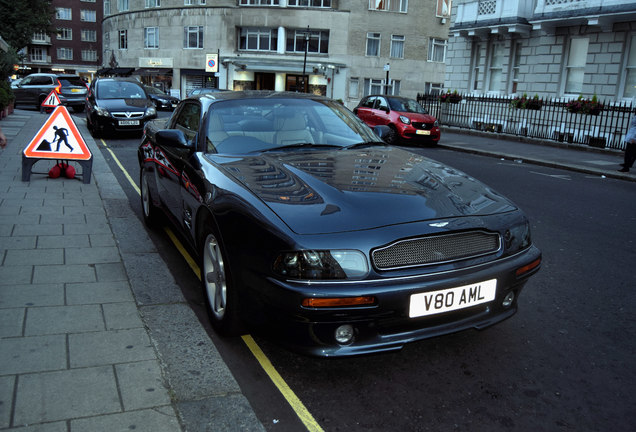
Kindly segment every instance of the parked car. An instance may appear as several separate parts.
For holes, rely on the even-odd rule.
[[[135,79],[112,77],[114,78],[98,78],[92,81],[86,101],[86,114],[87,126],[92,135],[96,137],[104,133],[137,131],[141,132],[146,122],[157,117],[157,112],[154,104],[149,98],[143,85]]]
[[[173,96],[167,94],[161,90],[155,87],[149,86],[144,86],[149,98],[154,102],[157,109],[172,110],[178,105],[179,99]]]
[[[75,75],[49,74],[47,73],[35,73],[27,76],[18,83],[13,89],[15,97],[15,106],[22,105],[33,106],[40,110],[42,103],[54,89],[62,105],[73,108],[74,112],[83,112],[85,105],[85,100],[87,92],[87,85],[79,76]]]
[[[198,88],[191,90],[188,94],[188,96],[194,96],[204,94],[215,93],[228,91],[229,90],[225,90],[216,88]]]
[[[297,351],[319,356],[344,356],[399,349],[408,342],[468,329],[482,329],[512,316],[517,311],[517,300],[528,278],[539,270],[542,253],[532,244],[528,219],[515,204],[467,175],[428,158],[385,143],[342,104],[327,98],[308,94],[249,91],[200,96],[182,100],[170,119],[148,122],[138,151],[143,219],[150,228],[166,214],[199,257],[202,287],[212,325],[222,335],[239,335],[244,326],[266,334]],[[388,131],[387,125],[374,128],[380,136]]]
[[[398,96],[380,95],[370,95],[363,98],[354,110],[355,114],[363,120],[368,126],[386,125],[390,127],[391,131],[386,139],[389,144],[407,143],[418,144],[436,144],[441,137],[438,121],[431,115],[415,100]]]

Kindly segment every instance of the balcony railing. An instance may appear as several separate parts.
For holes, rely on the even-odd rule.
[[[440,125],[513,135],[595,147],[621,150],[625,149],[624,138],[636,107],[630,102],[598,102],[597,109],[586,110],[582,106],[577,113],[577,106],[570,101],[541,99],[533,99],[522,108],[513,105],[514,98],[505,96],[457,95],[446,98],[447,102],[441,102],[438,94],[419,94],[417,98],[419,103],[438,119]]]

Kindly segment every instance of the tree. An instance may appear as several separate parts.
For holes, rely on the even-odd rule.
[[[0,26],[0,34],[7,43],[17,51],[25,47],[30,44],[34,33],[39,32],[52,33],[51,24],[51,19],[54,12],[51,6],[50,0],[0,0],[0,17],[2,17],[2,26]]]

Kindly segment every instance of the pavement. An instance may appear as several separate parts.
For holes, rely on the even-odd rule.
[[[82,120],[76,123],[93,156],[92,179],[87,185],[80,179],[50,178],[46,174],[55,161],[39,160],[33,167],[29,182],[22,182],[22,154],[48,116],[29,110],[17,110],[0,123],[9,143],[0,153],[0,431],[43,432],[108,431],[164,432],[181,431],[265,431],[249,403],[164,264],[137,215],[132,212],[128,200]],[[636,172],[618,173],[624,152],[505,137],[491,133],[472,134],[465,130],[444,129],[440,147],[636,182]]]

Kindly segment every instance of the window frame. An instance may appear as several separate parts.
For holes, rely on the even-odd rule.
[[[62,7],[57,7],[55,16],[57,20],[72,21],[72,8]]]
[[[203,49],[204,39],[204,26],[184,26],[184,49]],[[192,34],[196,34],[196,46],[190,46],[190,38]]]
[[[636,32],[628,33],[626,40],[624,64],[623,64],[619,90],[621,99],[625,99],[630,101],[634,101],[636,97]]]
[[[278,43],[278,29],[265,27],[240,27],[238,31],[238,51],[264,52],[276,52]],[[260,49],[261,41],[265,38],[267,38],[269,45],[269,49]],[[255,38],[257,46],[256,48],[250,48],[250,39]],[[245,45],[243,47],[243,41],[245,41]]]
[[[80,21],[83,22],[96,22],[97,18],[96,10],[91,10],[81,9],[80,12]]]
[[[427,62],[440,63],[445,63],[447,50],[448,46],[448,39],[429,38],[427,58]],[[442,60],[436,60],[439,54],[438,53],[439,49],[442,49]]]
[[[57,56],[57,60],[65,60],[69,61],[73,60],[74,55],[73,48],[65,47],[57,47],[56,52]]]
[[[366,40],[365,57],[380,57],[381,51],[381,33],[379,32],[367,32]],[[369,54],[370,45],[369,42],[371,41],[375,41],[377,42],[377,46],[376,53],[374,54]]]
[[[152,27],[144,27],[144,49],[159,49],[159,27],[154,26]],[[149,43],[151,42],[150,38],[152,35],[152,42],[154,42],[154,46]]]
[[[329,30],[320,30],[310,29],[307,52],[313,54],[329,54]],[[286,52],[297,53],[305,53],[304,40],[307,29],[287,29],[286,34],[285,48]],[[299,43],[300,40],[304,43]]]
[[[118,31],[118,49],[121,50],[127,50],[128,48],[128,40],[127,29],[123,29]]]
[[[585,70],[587,63],[587,58],[589,51],[590,37],[574,37],[569,40],[567,53],[564,59],[564,63],[562,71],[562,94],[565,96],[576,96],[582,94],[585,83]],[[574,76],[572,75],[575,71],[581,73],[581,77],[580,88],[572,88],[572,79]],[[578,47],[579,43],[585,43],[585,53],[580,52],[573,53],[573,49]],[[573,56],[580,56],[584,57],[584,62],[581,64],[577,63],[573,64],[577,59]]]
[[[368,5],[368,10],[373,11],[387,12],[402,13],[408,13],[408,0],[369,0]]]
[[[63,27],[57,29],[57,40],[64,40],[68,41],[69,40],[73,40],[73,29],[69,27]]]
[[[390,54],[390,58],[399,59],[404,59],[405,35],[398,35],[392,34],[391,37]],[[396,55],[397,48],[394,51],[394,47],[398,47],[400,52],[399,55]]]

